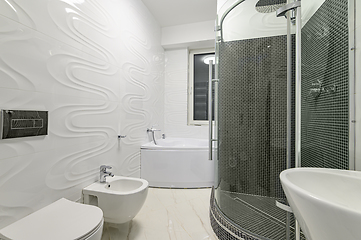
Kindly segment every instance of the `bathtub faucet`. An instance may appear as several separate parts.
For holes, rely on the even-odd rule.
[[[105,183],[106,181],[106,177],[109,176],[113,177],[114,176],[111,172],[107,172],[107,169],[111,169],[112,168],[111,166],[101,165],[100,168],[100,183]]]
[[[147,133],[151,132],[152,134],[152,138],[155,145],[157,145],[157,143],[155,137],[155,132],[158,131],[162,131],[159,129],[155,129],[154,126],[155,126],[154,124],[151,128],[147,128]]]

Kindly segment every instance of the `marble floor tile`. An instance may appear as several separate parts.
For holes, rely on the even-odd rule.
[[[209,216],[209,205],[211,190],[210,188],[202,189],[171,189],[149,188],[148,195],[143,207],[137,215],[131,222],[123,224],[117,224],[105,223],[103,231],[102,240],[217,240],[210,225]]]

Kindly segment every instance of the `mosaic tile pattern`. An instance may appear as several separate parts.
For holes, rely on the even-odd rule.
[[[240,227],[235,225],[234,223],[227,218],[225,216],[219,209],[216,204],[214,194],[214,189],[212,189],[212,191],[210,201],[210,218],[212,227],[214,232],[218,238],[218,239],[223,240],[259,240],[256,237],[246,233],[240,229]]]
[[[215,200],[214,193],[212,190],[210,208],[210,216],[212,228],[217,236],[220,240],[228,240],[245,239],[249,240],[260,239],[286,239],[286,214],[275,206],[274,199],[265,197],[245,196],[243,197],[234,193],[226,192],[222,193],[223,197],[228,199],[228,207],[232,209],[233,214],[224,215],[224,211],[220,209]],[[295,239],[295,227],[294,229],[295,221],[293,216],[291,213],[290,220],[290,239]],[[253,232],[273,234],[271,237],[265,237],[264,234],[258,235]],[[232,219],[236,216],[241,216],[241,222],[237,222]],[[271,213],[273,215],[265,215],[264,212]],[[305,240],[305,238],[301,232],[301,239]],[[237,207],[234,202],[239,202]],[[256,218],[258,222],[254,222]]]
[[[279,179],[279,173],[286,168],[287,82],[287,58],[286,53],[287,41],[286,36],[276,36],[221,43],[220,50],[220,57],[219,110],[220,114],[219,129],[219,185],[215,194],[219,208],[235,225],[261,239],[281,239],[285,237],[286,215],[284,211],[275,207],[275,200],[285,202],[285,197]],[[294,130],[294,120],[291,126]]]
[[[262,38],[222,43],[220,47],[220,58],[219,109],[220,121],[219,125],[220,151],[220,160],[224,162],[219,167],[221,179],[221,189],[226,190],[257,195],[284,198],[282,188],[272,187],[279,184],[278,173],[285,168],[286,146],[286,118],[287,114],[286,103],[287,96],[286,71],[286,36],[278,36],[276,37]],[[271,165],[277,168],[271,169]]]
[[[349,169],[348,140],[348,114],[349,76],[348,71],[349,65],[348,60],[349,56],[348,43],[348,0],[327,0],[322,5],[302,29],[302,107],[301,130],[301,165],[304,167],[316,167],[345,169]],[[336,92],[323,92],[316,98],[310,95],[310,89],[315,87],[317,81],[322,82],[323,87],[328,88],[334,85],[336,86]]]

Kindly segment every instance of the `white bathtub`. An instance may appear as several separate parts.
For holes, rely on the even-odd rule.
[[[185,188],[190,188],[209,187],[213,186],[214,180],[214,161],[208,161],[208,140],[198,139],[167,138],[157,140],[157,146],[152,142],[145,144],[141,146],[141,178],[145,179],[149,182],[149,186],[158,187]]]

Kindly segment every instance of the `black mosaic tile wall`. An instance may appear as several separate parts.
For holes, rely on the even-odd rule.
[[[237,226],[234,223],[224,216],[217,206],[214,197],[214,189],[212,189],[212,192],[210,200],[210,220],[212,228],[215,234],[218,238],[220,240],[258,240],[261,238],[256,237]]]
[[[278,36],[274,37],[262,38],[220,43],[219,93],[219,150],[220,158],[219,172],[221,188],[228,191],[280,198],[285,198],[277,175],[286,167],[286,148],[287,84],[286,73],[287,69],[286,42],[286,36]]]
[[[221,43],[220,48],[219,116],[219,152],[218,181],[211,204],[210,216],[213,229],[220,240],[247,239],[285,239],[285,213],[274,207],[274,200],[285,201],[278,175],[285,168],[286,158],[286,36],[263,38]],[[349,169],[348,148],[348,83],[349,79],[348,70],[348,0],[327,0],[302,29],[302,90],[301,147],[302,167],[319,167]],[[322,90],[320,96],[310,95],[310,89],[318,86],[314,83],[321,83]],[[291,240],[294,236],[293,219],[292,219]],[[293,120],[291,129],[295,129]],[[336,92],[331,91],[336,85]]]
[[[349,169],[348,140],[348,128],[349,75],[349,64],[348,59],[349,55],[348,36],[348,0],[327,0],[322,5],[302,29],[302,95],[301,140],[301,165],[304,167],[321,167],[326,168]],[[315,87],[314,83],[321,82],[326,89],[336,85],[336,92],[323,92],[317,97],[310,95],[310,89]]]
[[[274,37],[260,38],[220,43],[219,70],[219,151],[218,179],[219,185],[216,190],[215,195],[219,209],[236,225],[262,239],[285,239],[286,213],[275,206],[275,200],[286,201],[279,179],[279,173],[286,168],[287,100],[287,36],[276,36]]]
[[[210,208],[209,212],[211,225],[214,232],[219,240],[264,240],[273,239],[277,240],[286,239],[285,229],[284,224],[279,222],[279,220],[270,216],[266,217],[262,219],[258,218],[260,220],[256,223],[249,219],[254,217],[252,213],[256,211],[256,207],[249,205],[248,207],[248,211],[242,212],[246,206],[243,206],[243,209],[235,206],[234,204],[230,204],[229,207],[233,207],[234,215],[242,213],[244,221],[249,223],[245,225],[240,225],[232,220],[229,216],[224,214],[217,204],[214,197],[215,193],[213,188],[210,201]],[[272,239],[264,236],[258,235],[252,232],[255,227],[267,232],[272,233]],[[290,239],[295,239],[294,219],[291,215],[291,224]],[[267,206],[267,199],[265,204],[258,205],[262,207],[268,208],[270,205]],[[277,208],[274,204],[274,200],[273,199],[271,208]],[[301,240],[306,240],[302,233],[301,235]],[[248,229],[247,227],[251,226],[251,224],[253,229]],[[271,224],[264,223],[267,221],[271,223]],[[261,199],[262,203],[264,201]],[[229,198],[230,200],[233,198]]]

